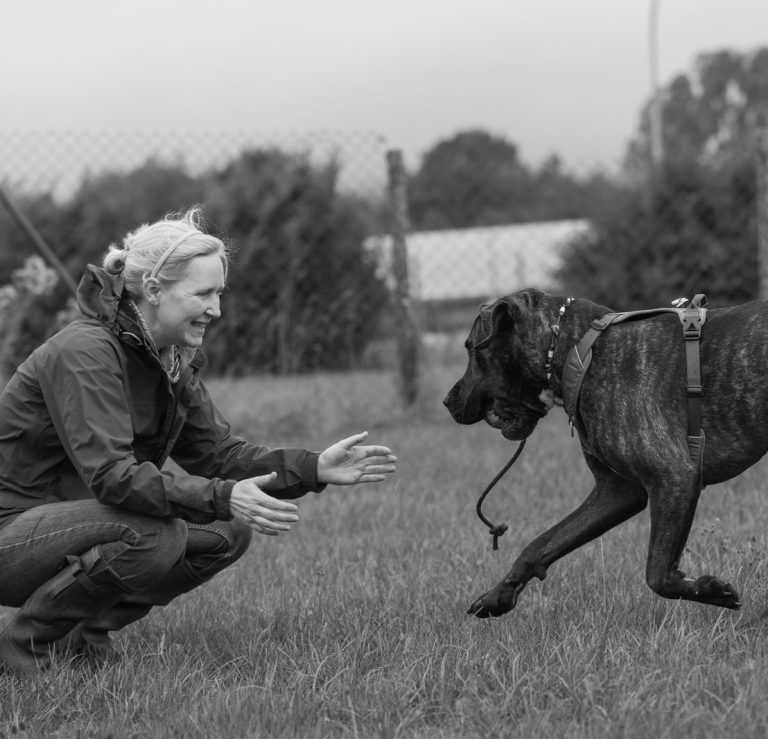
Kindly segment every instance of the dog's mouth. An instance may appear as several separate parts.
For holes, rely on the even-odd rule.
[[[493,402],[489,401],[488,403],[484,404],[483,417],[486,423],[495,429],[502,430],[509,424],[510,419],[504,417],[499,414],[496,409]]]
[[[540,417],[546,414],[546,409],[540,413],[519,411],[513,415],[507,412],[496,402],[489,400],[482,404],[482,418],[489,426],[500,431],[505,438],[512,440],[518,440],[528,437],[536,425]]]
[[[483,419],[487,424],[493,428],[498,429],[504,428],[504,422],[500,416],[496,412],[493,408],[493,405],[483,413]]]

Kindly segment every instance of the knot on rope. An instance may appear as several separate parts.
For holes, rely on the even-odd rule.
[[[493,550],[498,550],[498,539],[507,531],[509,527],[506,523],[498,523],[490,528],[489,532],[493,539],[493,544],[492,546]]]

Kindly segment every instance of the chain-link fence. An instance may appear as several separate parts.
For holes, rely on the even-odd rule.
[[[339,164],[341,189],[373,197],[381,195],[386,185],[385,138],[374,132],[313,132],[272,134],[241,131],[14,131],[0,133],[0,178],[18,192],[50,192],[59,200],[70,199],[85,179],[108,171],[128,173],[150,160],[170,165],[181,165],[194,177],[212,169],[222,168],[248,150],[277,149],[290,153],[307,154],[312,162],[319,164],[333,160]]]
[[[233,246],[230,308],[210,337],[208,351],[213,372],[239,375],[263,371],[283,374],[318,369],[335,370],[373,366],[389,353],[377,349],[391,331],[387,289],[377,272],[374,254],[364,248],[365,238],[387,227],[386,149],[383,138],[374,133],[310,133],[276,136],[229,132],[133,133],[57,133],[21,132],[0,135],[0,178],[7,207],[0,209],[0,282],[9,283],[39,241],[49,245],[76,281],[87,262],[98,262],[108,245],[139,225],[195,204],[201,205],[209,227]],[[42,338],[38,327],[17,331],[12,363],[24,357]],[[26,230],[13,211],[30,225]]]
[[[489,190],[497,174],[492,167],[476,171],[476,182],[457,191],[455,175],[408,176],[396,192],[386,138],[375,133],[324,132],[271,135],[245,132],[55,133],[27,131],[0,135],[0,184],[22,207],[33,225],[76,280],[87,262],[98,261],[108,245],[139,224],[199,202],[214,228],[235,244],[225,315],[206,340],[212,372],[220,375],[287,374],[325,370],[377,370],[396,375],[419,369],[401,356],[407,350],[445,362],[460,359],[463,338],[479,303],[527,287],[570,291],[576,281],[581,294],[620,309],[643,307],[689,292],[714,291],[725,300],[746,297],[756,290],[756,199],[755,171],[752,161],[721,170],[678,173],[628,191],[620,180],[585,174],[582,180],[547,166]],[[1,344],[14,361],[24,357],[55,324],[63,296],[60,290],[38,311],[27,309],[10,350],[7,339]],[[6,284],[35,250],[33,242],[4,209],[0,209],[0,284]],[[454,228],[450,223],[466,208],[468,218],[493,225]],[[610,197],[629,202],[606,219],[601,213]],[[404,324],[414,321],[419,343],[400,341]],[[498,211],[511,202],[520,208],[505,221]],[[563,256],[577,247],[576,255],[563,273]],[[413,195],[415,222],[408,224],[408,198]],[[408,259],[397,268],[398,240],[407,242],[399,255]]]
[[[287,372],[318,368],[396,366],[393,333],[403,322],[388,297],[395,288],[390,243],[385,236],[392,231],[391,196],[385,138],[375,133],[313,133],[269,135],[244,132],[23,132],[0,134],[0,182],[31,209],[30,218],[77,279],[85,262],[95,260],[108,244],[139,223],[161,216],[163,209],[179,210],[185,201],[198,199],[218,226],[233,237],[245,271],[263,276],[257,286],[278,310],[265,310],[263,305],[247,304],[248,317],[262,316],[260,331],[273,337],[262,356],[247,354],[239,364],[213,362],[216,370],[244,374],[248,369]],[[553,288],[551,270],[568,232],[582,227],[576,220],[561,225],[513,226],[444,230],[408,236],[408,262],[415,317],[431,345],[437,333],[465,329],[472,311],[480,301],[531,284]],[[0,278],[6,279],[33,246],[0,211]],[[256,157],[253,152],[277,152],[287,157],[299,157],[319,173],[332,166],[335,195],[321,192],[278,157]],[[312,221],[334,232],[330,238],[359,240],[360,254],[348,243],[340,251],[312,229]],[[345,209],[357,210],[357,221],[349,214],[332,216],[318,211]],[[242,313],[226,318],[245,332]],[[47,208],[33,199],[44,194],[52,199]],[[271,220],[284,224],[270,232],[264,224]],[[361,260],[376,273],[372,276],[357,263]],[[57,208],[66,215],[56,218],[49,211]],[[345,262],[334,272],[328,262]],[[191,182],[181,180],[180,169]]]

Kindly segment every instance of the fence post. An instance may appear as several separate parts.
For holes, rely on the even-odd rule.
[[[400,375],[400,389],[404,406],[409,407],[414,403],[418,394],[419,335],[411,302],[407,257],[406,238],[408,227],[406,177],[402,154],[399,150],[389,150],[387,154],[389,200],[391,219],[392,257],[392,269],[395,282],[394,290],[398,355]]]
[[[760,298],[768,298],[768,127],[761,121],[756,130],[756,211],[758,262],[758,293]]]

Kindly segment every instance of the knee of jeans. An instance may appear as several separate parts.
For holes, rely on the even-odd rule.
[[[231,560],[234,561],[240,558],[247,550],[252,540],[253,532],[249,526],[234,518],[231,523],[232,527],[231,541],[230,545]]]
[[[119,540],[96,545],[100,562],[124,582],[131,590],[142,590],[163,576],[183,559],[186,546],[187,532],[185,523],[178,519],[152,519],[144,516],[140,521],[134,520],[125,529]]]
[[[204,554],[210,556],[223,557],[230,563],[240,558],[249,547],[252,537],[252,531],[250,527],[238,520],[234,519],[226,522],[218,521],[209,525],[192,528],[189,533],[192,552],[196,554]],[[190,555],[189,549],[186,556]]]
[[[171,519],[162,519],[164,526],[157,538],[157,544],[158,556],[164,556],[169,563],[169,568],[174,565],[184,557],[188,535],[186,523],[182,519],[175,518]]]
[[[187,535],[186,523],[180,519],[158,519],[153,520],[152,525],[140,533],[139,539],[133,546],[134,553],[139,553],[142,564],[147,576],[151,578],[168,571],[183,559],[186,547]]]

